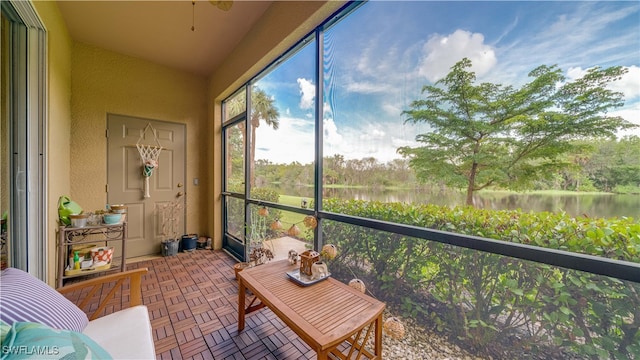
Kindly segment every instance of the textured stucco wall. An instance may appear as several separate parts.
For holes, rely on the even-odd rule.
[[[186,182],[187,188],[186,229],[187,233],[207,234],[206,213],[207,188],[204,184],[208,181],[205,153],[201,150],[209,139],[207,135],[207,78],[175,70],[140,59],[127,56],[75,41],[72,53],[71,146],[71,195],[84,209],[103,209],[107,201],[105,186],[107,179],[107,141],[105,134],[108,113],[186,124],[187,131],[186,156]],[[192,178],[199,178],[201,186],[192,186]]]
[[[47,113],[48,120],[46,138],[47,198],[48,204],[46,229],[48,254],[47,259],[48,263],[47,282],[51,285],[55,283],[56,267],[56,233],[58,224],[57,203],[59,196],[70,192],[70,126],[71,112],[70,108],[71,90],[71,49],[72,43],[63,19],[55,2],[34,1],[33,4],[47,31],[47,53],[48,57],[47,72],[47,102],[48,106]]]

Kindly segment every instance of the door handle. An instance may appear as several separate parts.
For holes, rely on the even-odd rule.
[[[184,195],[185,194],[181,191],[179,191],[176,195],[176,197],[180,197]]]

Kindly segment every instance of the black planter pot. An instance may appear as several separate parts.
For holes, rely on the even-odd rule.
[[[185,252],[189,252],[195,250],[197,246],[197,242],[198,238],[197,234],[187,234],[182,236],[181,243],[181,247],[182,247],[181,251]]]

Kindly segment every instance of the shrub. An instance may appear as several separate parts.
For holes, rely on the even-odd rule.
[[[405,312],[405,316],[420,317],[431,322],[437,329],[445,329],[475,350],[487,350],[499,343],[508,343],[520,350],[535,353],[543,350],[547,355],[552,345],[557,351],[571,351],[588,358],[640,358],[640,284],[457,247],[333,221],[323,223],[323,238],[336,244],[342,251],[331,267],[336,276],[354,268],[366,273],[373,283],[367,285],[373,293]],[[351,200],[328,199],[322,205],[327,211],[489,238],[594,255],[640,263],[640,224],[630,218],[610,219],[572,218],[563,213],[524,213],[520,211],[496,211],[466,207],[451,208],[429,205],[370,202]]]

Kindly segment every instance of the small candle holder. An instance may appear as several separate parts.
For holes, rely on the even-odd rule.
[[[308,276],[312,276],[312,265],[316,262],[320,260],[320,254],[317,252],[312,250],[308,250],[300,254],[300,273]]]

